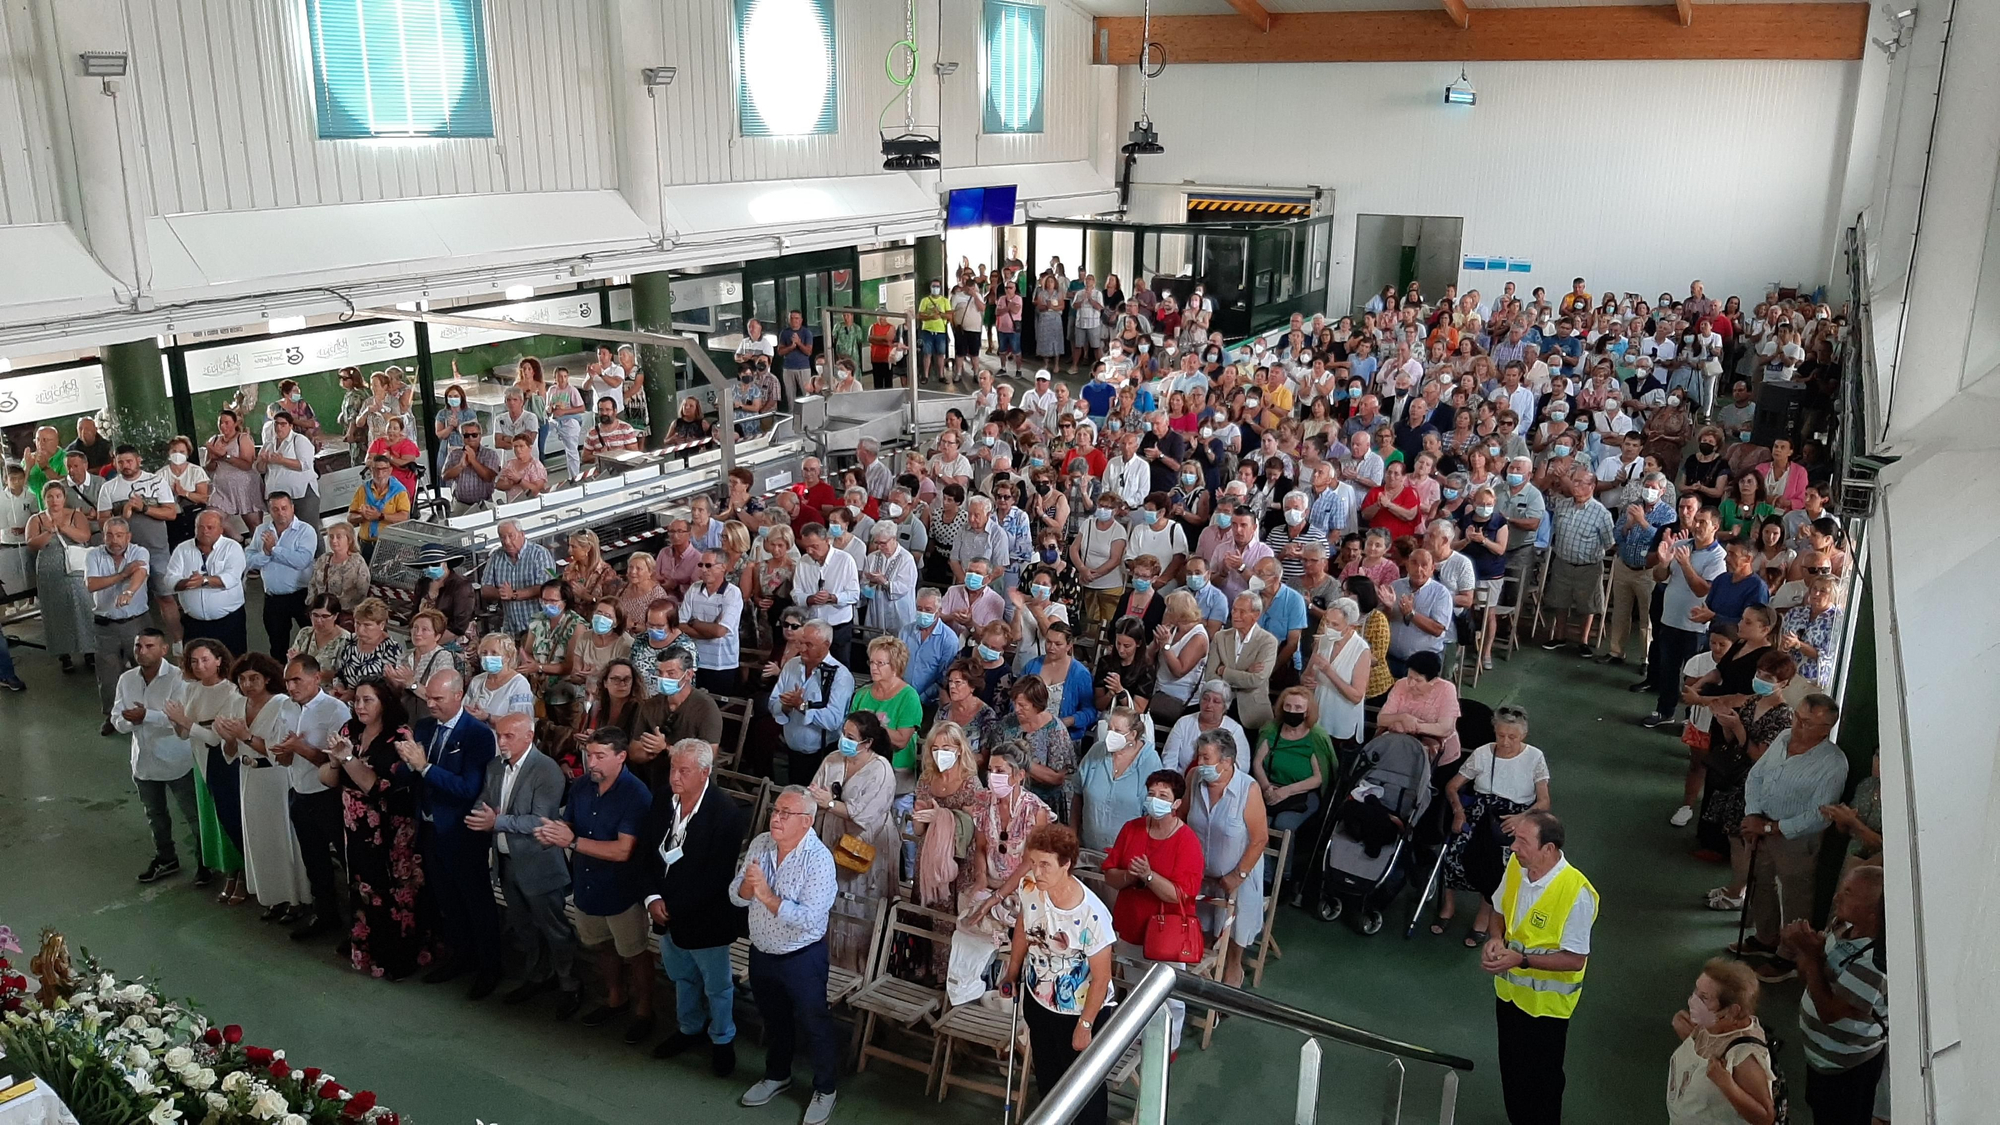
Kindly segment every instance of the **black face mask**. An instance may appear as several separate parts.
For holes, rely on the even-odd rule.
[[[1045,480],[1039,480],[1034,482],[1034,487],[1037,493],[1045,495],[1050,491],[1050,484]]]
[[[1712,442],[1704,442],[1698,443],[1698,449],[1703,455],[1712,454],[1716,451],[1716,445]]]
[[[1300,726],[1305,724],[1306,720],[1306,713],[1302,711],[1292,711],[1288,710],[1283,712],[1287,726]]]

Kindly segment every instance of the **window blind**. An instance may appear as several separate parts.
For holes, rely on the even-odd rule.
[[[833,0],[735,0],[737,92],[740,134],[747,137],[831,134],[838,130],[838,78]]]
[[[1005,0],[986,0],[984,7],[985,62],[984,74],[986,86],[982,130],[988,133],[1039,133],[1043,131],[1044,51],[1045,9],[1041,6]]]
[[[482,0],[305,0],[311,46],[318,137],[325,139],[384,137],[490,137],[494,135],[487,70]]]

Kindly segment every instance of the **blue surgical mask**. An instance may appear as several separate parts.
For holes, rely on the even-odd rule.
[[[1336,388],[1334,392],[1334,401],[1344,401],[1348,396],[1348,391],[1344,388]]]
[[[668,696],[677,695],[682,688],[683,684],[682,680],[676,678],[660,677],[657,680],[657,686],[660,694]]]
[[[1046,600],[1051,596],[1052,590],[1051,585],[1044,583],[1031,584],[1030,591],[1032,596],[1039,600]]]
[[[761,525],[757,530],[757,539],[762,540],[770,534],[772,530],[772,525]]]
[[[1120,421],[1116,419],[1109,420],[1106,427],[1109,432],[1119,432],[1122,428]]]
[[[937,618],[936,612],[928,612],[919,610],[914,613],[914,621],[919,629],[929,629],[935,625]]]
[[[1151,579],[1142,577],[1134,577],[1131,581],[1132,586],[1135,591],[1143,593],[1151,590],[1153,584]]]
[[[1043,548],[1039,553],[1041,561],[1048,564],[1052,564],[1058,561],[1060,551],[1056,548]]]
[[[670,630],[664,627],[648,627],[647,634],[649,640],[656,644],[665,642],[669,636]]]
[[[1141,515],[1142,521],[1149,526],[1157,524],[1160,518],[1160,513],[1154,510],[1146,509],[1141,509]]]
[[[1571,446],[1566,443],[1558,443],[1552,446],[1552,456],[1560,458],[1569,456],[1572,451]]]
[[[1150,818],[1157,820],[1164,819],[1173,812],[1173,802],[1165,798],[1154,796],[1148,796],[1145,800],[1145,814]]]
[[[1029,457],[1029,466],[1033,468],[1045,467],[1047,463],[1045,459],[1040,457]]]
[[[1778,685],[1774,682],[1759,677],[1752,680],[1751,686],[1755,694],[1762,696],[1775,693],[1778,689]]]
[[[504,658],[497,654],[486,654],[481,656],[481,667],[484,672],[492,674],[498,674],[504,668]]]
[[[1214,525],[1219,528],[1228,528],[1232,522],[1230,514],[1226,512],[1217,512],[1213,518]]]
[[[1181,479],[1184,484],[1191,486],[1197,483],[1200,475],[1196,472],[1182,472]]]
[[[1186,576],[1185,583],[1188,590],[1198,593],[1209,585],[1206,575],[1191,574]]]
[[[832,522],[827,525],[827,531],[830,536],[837,539],[843,537],[846,532],[846,528],[844,524],[837,522]]]
[[[985,585],[985,577],[977,572],[969,572],[965,575],[964,584],[968,591],[977,592],[983,589]]]
[[[1441,493],[1444,500],[1456,500],[1460,495],[1460,490],[1449,488],[1442,488]]]
[[[996,444],[996,437],[992,435],[982,435],[981,440],[982,446],[990,448]]]
[[[594,633],[598,635],[608,635],[615,627],[615,619],[603,614],[594,614],[591,620],[591,626]]]
[[[1511,472],[1507,474],[1505,479],[1510,486],[1518,487],[1525,482],[1525,475],[1517,472]]]
[[[424,567],[423,573],[426,577],[433,580],[440,580],[445,576],[446,568],[441,565]]]
[[[838,741],[838,749],[840,754],[847,757],[857,756],[860,748],[858,740],[843,735]]]
[[[976,650],[982,661],[997,661],[1004,655],[999,651],[991,648],[982,643],[976,644]]]
[[[545,616],[552,619],[559,617],[564,611],[563,605],[559,604],[544,603],[542,607]]]
[[[1196,775],[1203,783],[1212,783],[1218,780],[1220,775],[1219,766],[1207,764],[1197,766]]]

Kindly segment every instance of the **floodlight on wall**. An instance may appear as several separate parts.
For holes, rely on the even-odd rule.
[[[1462,68],[1459,78],[1445,87],[1443,100],[1446,105],[1472,106],[1476,104],[1477,94]]]
[[[106,52],[88,51],[79,54],[80,69],[82,76],[108,78],[125,76],[128,68],[128,55],[124,52]]]
[[[672,66],[642,68],[642,83],[647,89],[648,95],[651,96],[654,89],[670,87],[677,73],[677,67]]]
[[[1901,50],[1911,45],[1915,28],[1917,8],[1901,8],[1885,3],[1882,7],[1883,16],[1892,24],[1894,35],[1890,40],[1871,38],[1871,42],[1882,51],[1892,61]]]
[[[959,67],[958,62],[944,62],[940,61],[933,64],[934,73],[941,79],[955,74]]]

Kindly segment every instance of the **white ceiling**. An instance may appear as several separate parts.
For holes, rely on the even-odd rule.
[[[1442,0],[1261,0],[1262,6],[1273,13],[1290,12],[1406,10],[1442,8]],[[1658,0],[1466,0],[1469,8],[1600,6],[1604,5],[1654,3]],[[1233,10],[1226,0],[1152,0],[1152,12],[1157,15],[1207,15],[1230,14]],[[1144,10],[1144,0],[1068,0],[1071,4],[1092,15],[1113,16],[1140,16]],[[1764,2],[1760,0],[1698,0],[1698,5],[1712,3]],[[1806,2],[1842,2],[1838,0],[1802,0]]]

